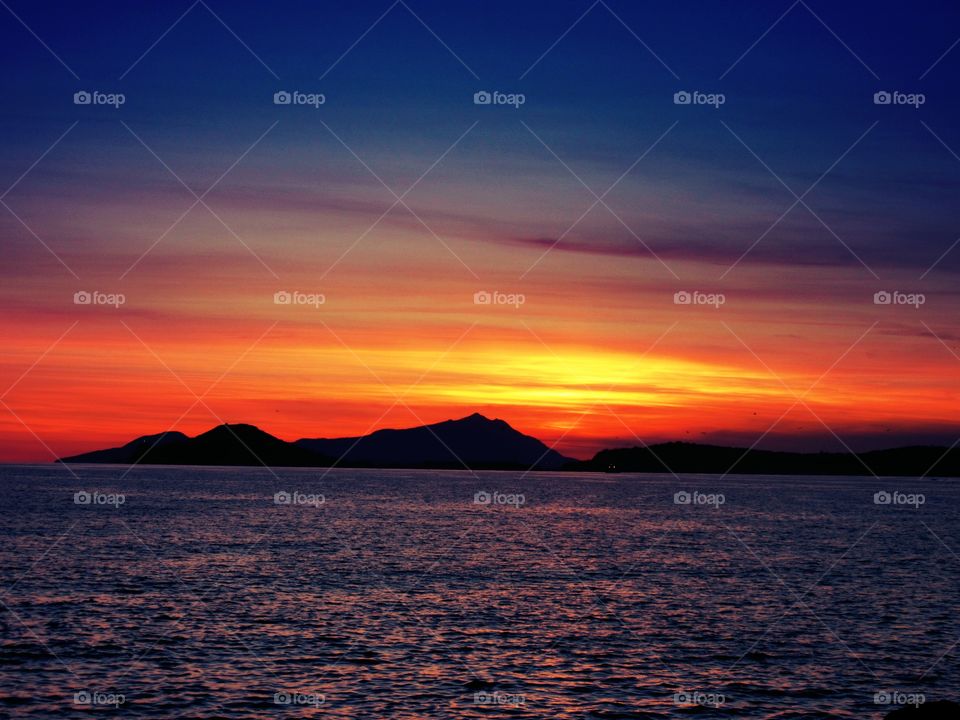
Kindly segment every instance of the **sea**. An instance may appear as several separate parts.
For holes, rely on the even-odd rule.
[[[960,698],[960,486],[951,479],[603,474],[388,470],[82,466],[0,466],[0,717],[290,718],[881,718],[898,707]]]

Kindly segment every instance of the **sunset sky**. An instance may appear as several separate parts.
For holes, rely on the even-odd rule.
[[[71,4],[10,0],[0,10],[0,249],[0,462],[42,462],[173,428],[194,435],[224,421],[252,423],[283,439],[343,436],[484,412],[579,458],[609,447],[677,439],[778,448],[859,450],[922,442],[951,445],[960,437],[960,245],[960,93],[960,5],[880,1],[869,16],[819,0],[772,2],[634,3],[623,0],[528,2],[196,2]],[[523,105],[476,105],[475,92],[523,93]],[[120,106],[74,104],[77,91],[124,94]],[[724,94],[722,106],[675,104],[680,91]],[[77,291],[124,295],[122,306],[74,304]],[[323,105],[276,105],[274,93],[323,93]],[[677,292],[723,294],[722,306],[675,304]],[[875,304],[877,292],[922,294],[922,306]],[[878,91],[923,94],[923,105],[874,103]],[[275,304],[278,291],[324,295],[323,305]],[[522,294],[523,304],[474,304],[477,292]]]

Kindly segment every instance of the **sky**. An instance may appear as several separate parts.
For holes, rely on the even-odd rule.
[[[357,435],[382,427],[406,427],[483,412],[578,458],[608,447],[681,440],[801,450],[867,449],[958,441],[960,180],[960,6],[945,2],[747,2],[637,3],[620,0],[532,2],[270,2],[63,3],[4,0],[0,9],[0,93],[0,462],[42,462],[173,428],[194,435],[222,422],[248,422],[284,439]],[[484,91],[498,101],[477,104]]]

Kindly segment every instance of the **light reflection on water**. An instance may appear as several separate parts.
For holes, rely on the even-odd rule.
[[[0,611],[0,717],[84,717],[100,709],[74,701],[108,703],[123,695],[122,716],[255,718],[264,716],[649,718],[672,717],[879,717],[892,708],[873,703],[876,692],[925,693],[927,699],[958,699],[958,651],[947,652],[960,636],[960,558],[958,485],[951,481],[749,477],[656,476],[384,471],[277,470],[278,479],[265,469],[137,468],[120,483],[120,468],[78,467],[79,482],[59,467],[1,467],[0,561],[4,569]],[[874,505],[873,493],[885,489],[925,494],[921,507]],[[674,504],[674,492],[723,493],[721,506]],[[123,505],[74,504],[74,492],[122,493]],[[313,504],[274,504],[279,491],[324,498]],[[724,701],[719,708],[678,704],[677,692],[701,702]],[[475,504],[477,492],[491,493],[491,505]]]

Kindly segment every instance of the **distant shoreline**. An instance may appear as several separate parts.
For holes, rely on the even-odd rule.
[[[536,438],[517,431],[506,422],[475,413],[467,417],[404,429],[384,429],[359,437],[302,439],[289,443],[247,424],[223,424],[194,437],[171,431],[140,437],[122,446],[56,459],[63,464],[182,466],[325,468],[400,470],[542,471],[646,474],[763,475],[773,476],[960,477],[960,449],[937,446],[911,446],[857,453],[810,453],[784,452],[680,442],[602,450],[586,461],[565,457]]]
[[[567,468],[552,470],[517,468],[411,467],[306,466],[221,465],[211,464],[192,465],[137,463],[132,465],[121,463],[65,463],[58,461],[30,463],[24,462],[0,462],[1,468],[38,468],[68,465],[72,468],[96,468],[103,467],[220,470],[238,469],[292,471],[352,471],[365,470],[391,472],[407,472],[411,471],[464,473],[483,472],[538,474],[558,474],[602,476],[616,475],[627,478],[633,476],[670,476],[674,474],[669,471],[609,471]],[[700,475],[721,477],[757,477],[786,478],[806,477],[871,480],[876,478],[865,471],[859,474],[801,473],[776,473],[742,472],[735,470],[731,472],[675,472],[680,476]],[[896,475],[885,475],[877,473],[876,479],[897,478],[935,481],[960,479],[960,475],[936,474]]]

